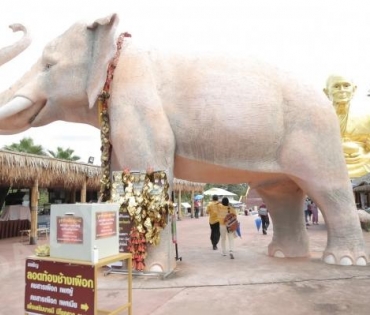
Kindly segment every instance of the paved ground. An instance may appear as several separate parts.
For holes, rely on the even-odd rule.
[[[370,272],[369,265],[365,267],[345,267],[326,265],[320,259],[326,243],[326,229],[324,224],[308,227],[311,247],[311,257],[307,259],[287,259],[271,258],[266,255],[266,248],[271,239],[271,231],[266,237],[256,230],[254,224],[254,216],[239,216],[242,227],[242,239],[236,239],[235,261],[221,255],[219,250],[214,252],[210,247],[208,218],[191,219],[188,217],[178,222],[178,249],[183,261],[178,261],[176,270],[165,279],[153,276],[135,276],[133,282],[133,315],[223,315],[228,314],[271,315],[278,314],[301,315],[309,314],[354,315],[370,314]],[[0,315],[14,315],[23,314],[24,286],[24,258],[33,254],[34,246],[20,244],[19,238],[0,241]],[[99,277],[99,302],[102,306],[107,305],[122,304],[122,300],[127,296],[126,276],[121,274],[111,274]],[[370,254],[370,233],[363,233]]]

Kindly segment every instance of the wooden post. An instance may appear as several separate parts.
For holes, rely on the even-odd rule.
[[[191,204],[191,218],[194,218],[195,209],[194,208],[194,190],[192,190],[191,197],[191,202],[190,200]]]
[[[70,202],[72,203],[76,203],[76,190],[74,187],[70,192]]]
[[[181,187],[178,192],[178,220],[181,220],[182,218],[182,211],[181,200],[182,202],[181,197]]]
[[[37,244],[37,237],[38,217],[38,198],[39,194],[38,187],[38,180],[37,178],[34,182],[33,186],[31,189],[31,201],[30,199],[31,205],[31,220],[30,241],[30,245],[34,245]]]
[[[87,186],[87,180],[85,177],[81,191],[81,203],[86,203]]]

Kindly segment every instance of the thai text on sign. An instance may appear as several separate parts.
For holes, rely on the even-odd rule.
[[[83,218],[74,216],[58,216],[57,219],[57,243],[78,244],[83,244]]]
[[[33,314],[48,315],[46,314],[85,315],[94,315],[94,292],[95,288],[94,275],[94,267],[89,265],[79,265],[52,261],[48,261],[33,259],[27,259],[25,275],[26,282],[25,293],[25,310]]]
[[[100,238],[107,237],[115,236],[117,233],[117,217],[116,212],[112,211],[107,211],[103,212],[96,212],[96,239]]]

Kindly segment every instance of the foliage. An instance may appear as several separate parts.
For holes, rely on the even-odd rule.
[[[35,145],[33,139],[29,137],[24,137],[26,138],[21,139],[19,143],[13,143],[9,145],[4,146],[3,149],[10,151],[29,153],[32,154],[46,156],[47,154],[44,149],[41,145]],[[52,157],[60,159],[72,161],[76,161],[81,160],[79,156],[74,155],[74,150],[70,149],[71,148],[64,149],[60,147],[57,147],[57,151],[55,152],[51,150],[46,150]]]
[[[42,146],[40,145],[35,145],[33,139],[28,137],[24,137],[26,138],[21,139],[19,143],[12,143],[11,145],[7,145],[3,147],[3,149],[11,151],[28,153],[32,154],[45,156],[46,154]]]
[[[38,203],[43,206],[45,204],[49,203],[49,196],[48,189],[46,188],[39,188],[39,195],[40,197]]]
[[[76,161],[80,160],[80,157],[72,154],[75,152],[71,149],[70,148],[64,149],[60,147],[57,147],[57,151],[55,152],[51,150],[48,150],[48,152],[52,157],[60,159],[72,161]]]

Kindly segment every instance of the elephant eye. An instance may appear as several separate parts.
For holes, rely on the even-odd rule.
[[[52,64],[51,63],[48,63],[44,66],[44,70],[49,70],[52,66]]]

